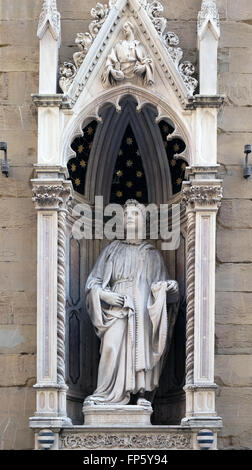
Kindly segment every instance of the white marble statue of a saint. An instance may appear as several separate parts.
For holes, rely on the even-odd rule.
[[[84,405],[124,405],[129,404],[132,395],[139,395],[137,405],[150,404],[144,397],[145,392],[152,392],[158,387],[164,356],[170,344],[178,309],[179,292],[177,282],[169,279],[163,259],[159,251],[150,243],[141,239],[140,233],[145,220],[143,213],[143,206],[136,201],[130,200],[125,204],[124,219],[128,235],[137,232],[138,236],[112,242],[103,250],[86,282],[86,301],[87,309],[96,332],[101,341],[97,387],[93,394],[84,400]]]
[[[114,84],[118,82],[121,82],[126,79],[132,79],[135,75],[141,77],[145,85],[152,85],[154,82],[154,65],[152,59],[148,56],[144,47],[141,42],[135,39],[134,34],[134,28],[131,22],[127,20],[122,29],[125,39],[117,43],[112,50],[107,58],[104,71],[102,75],[102,80],[104,84]]]

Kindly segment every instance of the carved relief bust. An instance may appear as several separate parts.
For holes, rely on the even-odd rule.
[[[127,20],[122,29],[125,39],[118,42],[111,51],[107,58],[105,68],[102,77],[103,84],[114,84],[119,83],[127,79],[131,79],[135,76],[141,77],[144,84],[147,85],[152,85],[154,82],[154,65],[152,59],[148,56],[144,47],[141,42],[135,39],[134,34],[134,28],[131,22]]]

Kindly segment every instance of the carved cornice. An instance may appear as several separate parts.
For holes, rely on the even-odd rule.
[[[32,100],[34,104],[38,107],[60,107],[62,104],[63,98],[62,94],[32,94]]]
[[[40,40],[42,39],[48,27],[49,27],[52,34],[55,40],[59,40],[60,38],[61,25],[60,24],[60,14],[57,9],[56,0],[44,0],[41,13],[40,15],[38,27],[37,34]]]
[[[33,183],[33,187],[32,191],[33,197],[32,199],[35,204],[36,209],[41,210],[41,209],[46,210],[61,210],[66,207],[66,205],[71,198],[71,187],[68,182],[60,184],[60,182],[52,184],[45,184]]]
[[[208,207],[211,206],[216,206],[216,208],[219,208],[223,197],[223,188],[220,184],[212,185],[193,185],[190,183],[185,183],[182,192],[183,196],[182,197],[182,202],[190,209],[194,209],[196,205],[203,207],[204,206]]]
[[[209,96],[201,95],[195,95],[188,98],[188,103],[186,106],[187,109],[206,108],[220,108],[223,104],[226,96],[222,95]]]
[[[86,434],[77,433],[73,433],[61,436],[61,449],[81,449],[86,450],[105,449],[158,449],[156,450],[166,449],[181,450],[192,449],[192,438],[190,434],[170,433],[125,433],[117,433],[101,432],[91,433],[84,433]]]

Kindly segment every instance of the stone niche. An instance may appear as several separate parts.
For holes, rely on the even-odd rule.
[[[131,155],[136,154],[132,161],[138,169],[140,155],[144,155],[140,173],[144,173],[147,184],[146,199],[142,203],[165,202],[168,198],[172,201],[180,200],[180,186],[177,186],[177,193],[173,194],[178,176],[184,175],[183,169],[178,173],[178,166],[184,168],[185,161],[178,158],[174,167],[173,153],[178,151],[178,142],[181,146],[181,153],[185,148],[184,143],[176,137],[172,138],[174,127],[163,120],[160,125],[154,121],[155,112],[152,106],[146,106],[142,113],[137,113],[135,100],[129,96],[120,103],[122,110],[119,115],[113,107],[106,108],[102,113],[102,123],[91,122],[84,127],[82,137],[78,137],[71,145],[76,152],[76,156],[70,160],[68,165],[69,173],[76,191],[75,198],[72,202],[72,208],[83,200],[94,200],[95,194],[102,194],[108,203],[117,194],[112,192],[115,185],[122,193],[126,188],[128,178],[115,184],[115,179],[121,171],[118,162],[123,152],[127,161],[127,141],[131,143]],[[76,426],[83,423],[82,407],[84,398],[92,394],[96,387],[99,358],[99,342],[86,310],[85,303],[85,283],[101,250],[108,244],[107,240],[76,240],[71,233],[75,219],[71,212],[68,221],[68,279],[66,321],[66,382],[69,387],[67,394],[68,415]],[[179,282],[180,292],[180,307],[169,352],[166,356],[159,386],[152,398],[154,412],[151,419],[153,425],[179,425],[185,413],[185,393],[183,389],[185,382],[185,336],[186,332],[185,279],[186,258],[185,249],[185,218],[182,210],[181,217],[181,232],[179,248],[174,251],[162,251],[169,276]],[[153,176],[161,171],[158,162],[154,168],[153,161],[166,163],[167,179],[171,186],[162,184],[160,179]],[[100,170],[100,186],[97,187],[94,169],[96,165]],[[165,145],[162,127],[170,136],[169,146]],[[103,141],[105,135],[110,144],[109,152],[110,162],[106,157],[106,141]],[[134,191],[127,189],[127,198],[134,198]],[[145,126],[149,127],[143,142],[142,131]],[[89,154],[84,151],[85,146],[93,148]],[[160,240],[154,240],[155,247],[160,248]],[[88,166],[83,173],[83,158]],[[130,137],[128,137],[129,125],[131,125]],[[127,171],[127,165],[124,166],[123,172]],[[131,405],[135,399],[132,395]],[[144,152],[144,148],[152,150]],[[104,181],[111,183],[104,185]]]

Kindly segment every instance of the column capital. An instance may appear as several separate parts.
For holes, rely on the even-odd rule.
[[[33,189],[32,190],[33,197],[32,199],[35,204],[36,210],[55,210],[57,211],[65,209],[68,203],[72,197],[72,184],[70,181],[58,180],[32,180]]]
[[[200,210],[204,209],[211,210],[218,210],[220,206],[223,195],[222,180],[194,180],[196,181],[185,182],[183,185],[182,197],[182,201],[186,206],[188,210]]]

